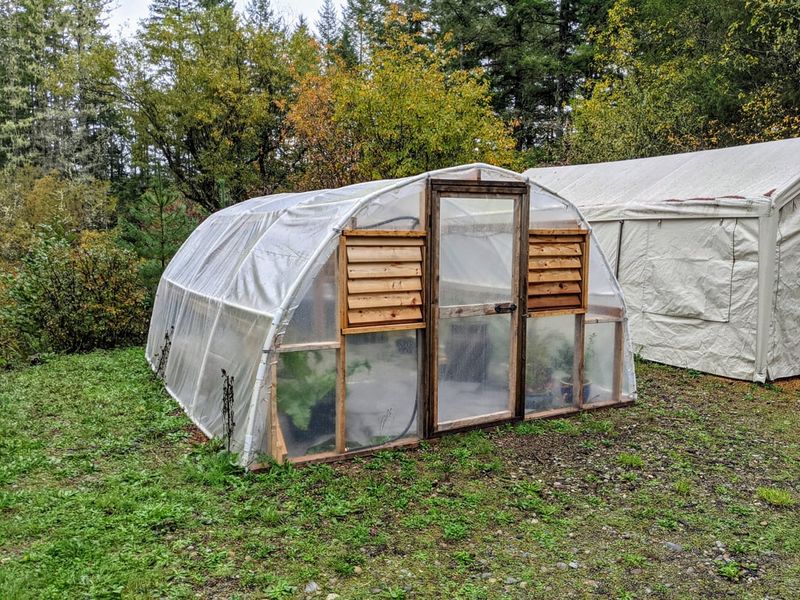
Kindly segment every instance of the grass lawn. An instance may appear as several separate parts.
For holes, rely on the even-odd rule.
[[[203,597],[214,598],[402,598],[800,598],[800,391],[791,385],[763,387],[651,364],[638,364],[640,400],[637,406],[452,436],[414,451],[387,452],[362,460],[304,468],[278,467],[255,476],[234,469],[217,445],[199,443],[187,418],[153,381],[140,348],[56,358],[44,365],[0,374],[0,599],[27,598]],[[319,591],[305,593],[311,581]]]

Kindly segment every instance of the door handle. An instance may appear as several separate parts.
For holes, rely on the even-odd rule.
[[[510,302],[500,303],[494,306],[495,311],[497,314],[512,313],[517,309],[517,305]]]

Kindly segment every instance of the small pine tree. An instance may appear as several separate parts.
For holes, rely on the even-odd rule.
[[[333,0],[324,0],[323,4],[319,12],[319,17],[316,24],[319,42],[324,51],[328,52],[336,46],[339,39],[339,27],[337,11],[335,6]]]
[[[273,28],[277,23],[272,6],[271,0],[249,0],[245,8],[245,16],[248,23],[252,26],[259,30],[264,30]]]
[[[154,289],[166,265],[197,224],[198,220],[197,216],[187,212],[185,203],[181,195],[173,189],[158,181],[140,197],[139,200],[131,206],[121,224],[122,238],[139,256],[145,259],[142,271],[143,279],[150,289]]]

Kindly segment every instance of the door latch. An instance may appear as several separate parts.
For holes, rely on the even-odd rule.
[[[497,314],[512,313],[517,309],[517,305],[510,302],[500,303],[494,306],[495,311]]]

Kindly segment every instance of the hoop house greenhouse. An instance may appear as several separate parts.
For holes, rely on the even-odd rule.
[[[449,431],[623,403],[635,399],[635,381],[623,299],[615,278],[584,220],[572,205],[516,173],[481,164],[458,167],[393,181],[376,181],[338,189],[258,197],[215,213],[199,226],[169,264],[158,287],[147,346],[148,361],[165,380],[166,388],[207,436],[227,438],[243,464],[254,466],[270,455],[279,461],[323,460],[384,447],[408,444]]]

